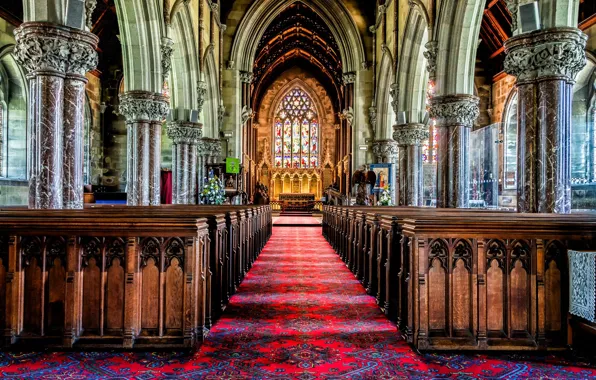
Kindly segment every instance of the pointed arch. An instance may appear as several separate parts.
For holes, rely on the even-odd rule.
[[[296,85],[279,93],[278,99],[270,112],[274,112],[271,118],[273,131],[273,166],[277,168],[311,168],[318,167],[320,163],[320,132],[321,128],[320,119],[320,110],[317,106],[313,97],[302,86]]]
[[[274,19],[288,6],[302,0],[282,0],[278,1],[255,1],[242,19],[235,35],[230,56],[230,60],[238,70],[252,72],[252,67],[257,51],[258,44],[263,34]],[[318,0],[310,0],[307,5],[322,18],[329,27],[338,45],[344,72],[353,72],[357,71],[366,58],[362,41],[356,25],[349,12],[343,3],[338,1]]]
[[[437,58],[436,87],[436,95],[459,94],[474,94],[474,85],[475,63],[480,28],[485,2],[484,0],[446,0],[441,3],[436,33],[438,49]]]
[[[194,42],[195,40],[191,12],[189,4],[183,4],[176,13],[172,14],[172,33],[174,44],[172,56],[171,87],[171,105],[173,112],[172,118],[175,120],[185,121],[189,120],[191,110],[196,109],[198,100],[196,85],[199,79],[198,58],[197,50]]]
[[[220,103],[220,99],[217,66],[215,58],[213,46],[211,45],[207,50],[203,59],[205,71],[204,72],[204,79],[207,84],[207,91],[203,110],[204,130],[204,134],[206,137],[219,138],[218,111],[218,107]]]
[[[423,120],[426,106],[426,92],[428,80],[428,74],[426,68],[427,59],[424,57],[425,45],[429,40],[429,33],[428,16],[425,11],[423,5],[411,6],[407,19],[398,72],[399,93],[398,112],[406,112],[406,122],[411,123],[419,123]]]
[[[124,91],[139,90],[161,93],[163,84],[161,59],[161,41],[164,22],[161,2],[154,0],[115,0],[118,23],[120,29],[123,52],[124,80]]]
[[[376,90],[375,104],[377,108],[377,119],[375,129],[375,139],[386,139],[391,137],[392,133],[392,127],[395,122],[395,112],[391,106],[390,89],[395,80],[395,74],[393,70],[394,66],[394,62],[390,52],[388,49],[384,48],[379,67],[378,74],[378,80]]]

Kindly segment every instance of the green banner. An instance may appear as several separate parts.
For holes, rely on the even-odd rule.
[[[226,173],[229,174],[237,174],[239,173],[240,163],[240,159],[236,158],[228,157],[226,159]]]

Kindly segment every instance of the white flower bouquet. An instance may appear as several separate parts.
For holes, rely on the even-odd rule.
[[[215,205],[222,205],[225,201],[225,192],[222,181],[216,176],[215,176],[208,179],[205,184],[204,188],[201,194],[204,204]]]
[[[393,204],[391,194],[391,190],[390,185],[386,185],[383,189],[380,195],[378,203],[381,206],[393,206]]]

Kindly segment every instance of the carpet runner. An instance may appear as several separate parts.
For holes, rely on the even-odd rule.
[[[274,228],[273,236],[220,319],[214,326],[206,342],[197,353],[108,353],[88,352],[60,353],[0,353],[0,376],[8,378],[106,378],[135,379],[165,378],[226,379],[409,379],[450,378],[457,379],[488,378],[493,379],[546,378],[587,379],[596,377],[596,369],[569,363],[560,358],[535,354],[486,355],[445,353],[418,355],[398,336],[396,328],[378,309],[373,297],[366,295],[362,287],[322,237],[320,227]]]
[[[322,216],[288,216],[282,215],[277,217],[273,217],[273,222],[274,226],[320,226],[322,221]]]

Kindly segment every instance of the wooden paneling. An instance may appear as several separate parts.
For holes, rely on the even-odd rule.
[[[272,233],[270,206],[226,207],[186,207],[134,208],[100,206],[85,210],[37,211],[13,208],[0,211],[0,323],[4,329],[4,345],[28,348],[48,345],[54,348],[193,348],[203,340],[211,324],[236,290],[234,279],[241,281]]]
[[[566,249],[594,249],[596,238],[596,218],[591,214],[549,215],[407,207],[363,207],[325,206],[323,221],[323,233],[340,256],[357,275],[361,258],[368,259],[367,254],[357,249],[358,244],[377,248],[376,271],[365,269],[370,281],[385,289],[386,294],[378,293],[380,307],[396,322],[403,337],[417,348],[423,350],[536,350],[564,347],[567,341],[568,277]],[[379,273],[380,268],[384,269],[385,276]]]

